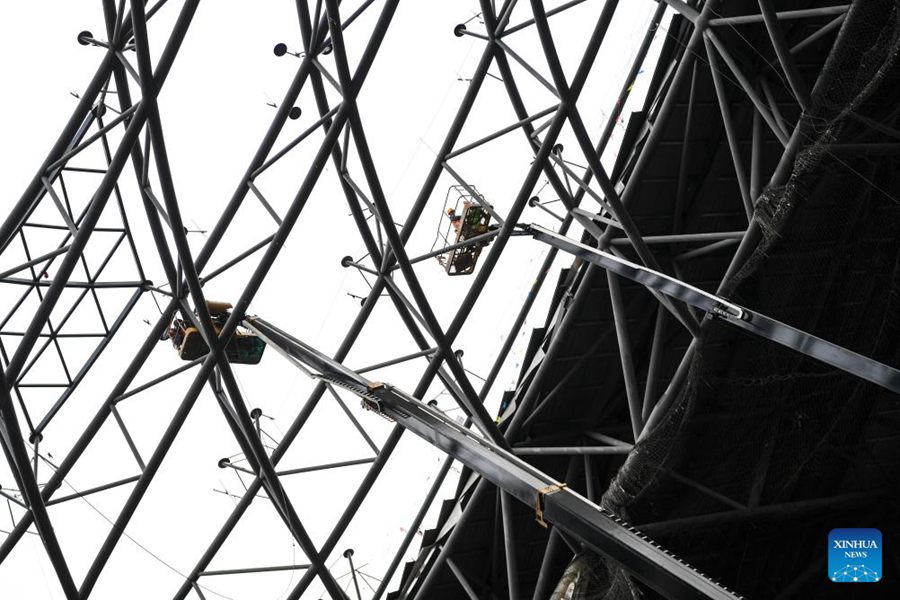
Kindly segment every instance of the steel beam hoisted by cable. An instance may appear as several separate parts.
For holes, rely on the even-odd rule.
[[[616,517],[490,441],[479,436],[445,416],[442,412],[425,404],[389,384],[371,381],[259,318],[253,317],[243,323],[308,375],[348,390],[361,398],[364,406],[394,421],[458,460],[518,500],[535,508],[537,521],[542,524],[552,524],[596,551],[614,560],[643,582],[668,598],[677,599],[700,598],[735,599],[740,597],[683,562]]]

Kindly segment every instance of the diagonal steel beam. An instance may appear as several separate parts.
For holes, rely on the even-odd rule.
[[[68,279],[78,262],[112,192],[132,146],[136,142],[141,129],[148,116],[148,105],[141,103],[123,135],[119,148],[92,199],[78,232],[73,238],[69,250],[62,261],[45,297],[36,311],[16,351],[11,358],[7,368],[7,386],[16,379],[28,355],[67,283]],[[155,75],[156,85],[155,94],[159,93],[166,79],[186,33],[199,0],[188,0],[183,8],[159,61]]]
[[[336,0],[325,0],[335,57],[345,101],[351,103],[350,126],[361,164],[391,247],[416,302],[419,306],[431,334],[435,339],[439,350],[432,362],[439,363],[441,358],[446,361],[461,387],[464,395],[461,399],[465,407],[483,433],[499,445],[506,447],[505,440],[488,414],[451,348],[454,339],[444,333],[441,328],[405,252],[404,244],[398,233],[380,183],[355,101],[349,99],[351,80],[339,24],[340,22]]]
[[[772,111],[768,108],[745,75],[735,59],[713,30],[709,29],[704,32],[704,38],[709,40],[721,56],[737,81],[740,87],[751,101],[759,113],[782,144],[786,146],[789,140],[788,136],[783,132]]]
[[[136,391],[126,393],[127,388],[133,380],[151,352],[156,346],[160,335],[168,325],[179,306],[175,299],[165,308],[144,342],[106,399],[67,455],[41,491],[41,496],[46,502],[60,486],[64,478],[76,463],[108,418],[112,404]],[[303,62],[298,70],[279,109],[250,164],[242,181],[223,212],[216,226],[210,234],[197,259],[197,267],[200,271],[206,265],[238,210],[248,189],[244,183],[266,158],[285,122],[289,111],[309,73],[309,62]],[[0,546],[0,562],[8,555],[34,521],[29,511],[19,521]],[[148,16],[162,5],[161,1],[148,11]],[[131,24],[126,22],[126,30],[130,32]],[[101,79],[100,86],[105,85]]]
[[[395,427],[357,492],[351,500],[322,549],[322,553],[327,555],[338,541],[399,440],[404,429]],[[235,508],[231,515],[174,598],[181,600],[190,592],[198,574],[212,559],[251,502],[254,495],[259,488],[258,479]],[[441,150],[441,155],[451,151],[471,109],[472,103],[483,81],[492,58],[492,52],[485,50]],[[349,330],[335,356],[339,360],[349,352],[384,289],[386,276],[382,275],[374,283],[356,320]],[[401,235],[405,240],[411,233],[441,172],[441,158],[434,162]],[[320,384],[316,388],[288,431],[279,450],[286,449],[302,427],[314,407],[325,391],[325,386]],[[254,164],[259,165],[263,163],[278,131],[274,124],[254,159]],[[311,582],[316,569],[309,569],[292,592],[290,598],[299,598]],[[281,103],[283,107],[290,106],[299,90],[299,73],[287,96],[292,100]],[[301,9],[300,14],[301,32],[307,40],[311,28]],[[229,207],[239,203],[239,196],[246,193],[246,186],[240,186]],[[249,178],[256,167],[251,166],[244,178]],[[281,122],[285,119],[288,111],[285,107]],[[208,257],[211,252],[200,256],[200,261]],[[431,380],[419,386],[425,389]],[[385,265],[390,261],[387,255],[384,260]],[[280,456],[276,450],[273,461]],[[348,18],[343,25],[350,23]],[[222,237],[220,232],[215,239]]]
[[[27,506],[67,599],[78,600],[78,591],[66,561],[64,557],[41,495],[34,473],[31,469],[22,434],[15,411],[4,371],[0,367],[0,429],[10,468],[15,474],[25,498]]]
[[[216,337],[187,240],[184,226],[181,217],[167,155],[163,130],[157,104],[151,99],[149,126],[163,197],[169,217],[182,271],[195,305],[199,324],[227,388],[234,412],[231,416],[222,404],[226,419],[233,425],[233,432],[253,465],[264,479],[269,497],[283,518],[309,560],[323,572],[319,574],[331,596],[339,598],[343,597],[340,587],[327,569],[323,569],[324,564],[280,482],[270,459],[257,436],[253,435],[253,427],[250,415],[225,355],[221,340],[214,341]],[[143,6],[139,1],[133,0],[132,5],[135,40],[141,78],[144,83],[144,96],[152,96],[152,77],[149,54],[149,43],[143,17]]]
[[[596,265],[700,309],[712,317],[720,318],[733,325],[869,381],[896,393],[900,393],[900,370],[822,339],[715,295],[663,274],[564,237],[538,226],[531,226],[534,238],[570,253]]]
[[[551,165],[545,164],[544,173],[554,190],[573,217],[595,237],[602,240],[607,240],[611,230],[607,230],[605,234],[587,218],[576,210],[585,192],[593,196],[600,204],[606,206],[604,201],[589,188],[587,183],[593,175],[594,169],[588,167],[585,177],[581,178],[574,177],[580,187],[573,197]],[[522,130],[536,154],[540,146],[537,133],[526,118],[527,112],[525,108],[503,49],[498,46],[496,57],[499,70],[516,114],[523,120]],[[695,331],[696,325],[692,316],[676,305],[670,304],[665,297],[657,297],[690,331]],[[652,255],[646,247],[638,233],[632,228],[629,233],[629,237],[635,246],[640,246],[643,251],[641,257],[652,259]],[[600,21],[604,28],[608,26],[616,6],[616,2],[609,2],[604,8]],[[594,152],[599,156],[609,139],[612,129],[607,126]],[[551,154],[550,158],[558,163],[566,174],[571,170],[557,157]],[[604,188],[604,193],[612,192],[614,196],[619,197],[610,184]],[[631,70],[636,71],[640,64],[637,59]],[[482,1],[483,14],[488,14],[484,6]],[[645,39],[646,46],[653,39]],[[645,54],[637,57],[642,61]],[[491,24],[486,20],[489,30]]]
[[[286,338],[275,328],[262,319],[254,318],[248,324],[302,363],[319,378],[341,386],[360,397],[367,408],[385,415],[462,462],[517,500],[535,508],[539,520],[545,519],[592,548],[610,557],[657,591],[670,598],[710,598],[733,599],[738,597],[722,586],[715,583],[654,544],[616,518],[510,453],[487,440],[478,437],[437,410],[427,406],[395,387],[379,382],[372,382],[300,341]]]
[[[76,107],[44,162],[21,197],[11,209],[0,228],[0,251],[4,251],[43,195],[43,185],[42,180],[50,171],[54,171],[52,165],[62,156],[80,143],[85,125],[92,120],[92,105],[108,79],[114,62],[113,52],[106,53],[92,79],[80,97]]]
[[[339,181],[357,227],[373,263],[380,264],[383,260],[381,246],[374,239],[367,225],[359,201],[361,194],[346,174],[345,167],[345,156],[339,146],[335,145],[332,151],[332,160],[337,170],[343,174]],[[389,295],[397,311],[417,345],[423,350],[430,347],[415,322],[414,318],[423,321],[400,290],[391,277],[385,277],[384,281]],[[320,114],[326,115],[330,113],[324,88],[317,73],[313,73],[311,80]],[[458,402],[463,397],[463,393],[442,366],[438,372],[438,376]],[[352,264],[359,269],[379,277],[379,273],[355,263]],[[377,217],[378,209],[367,202]],[[326,123],[326,129],[332,126],[329,119]],[[464,403],[459,404],[466,410]],[[392,270],[399,267],[395,264]],[[430,330],[426,322],[426,329]]]
[[[649,267],[657,270],[661,268],[642,237],[615,188],[600,162],[598,154],[594,152],[588,133],[576,104],[577,94],[572,94],[572,89],[567,83],[542,3],[532,0],[532,6],[541,43],[555,83],[560,92],[561,103],[566,106],[570,125],[591,171],[601,187],[612,212],[631,241],[642,262]],[[676,315],[695,337],[698,332],[698,324],[693,316],[682,307],[676,305],[671,307]],[[602,246],[607,243],[612,232],[608,227],[598,241]]]
[[[788,46],[786,38],[780,26],[780,20],[769,0],[758,0],[765,25],[779,61],[789,84],[802,110],[808,110],[810,103],[809,91],[797,70],[797,64]]]
[[[0,400],[11,452],[19,465],[27,465],[27,458],[15,414],[10,402],[4,402],[9,396],[9,390],[68,280],[77,263],[109,196],[112,192],[131,145],[135,142],[147,114],[140,106],[135,112],[134,118],[127,129],[114,159],[96,192],[54,280],[23,337],[22,342],[10,361],[2,382],[3,396]],[[184,7],[165,47],[157,69],[159,87],[164,82],[186,32],[197,3],[188,1]],[[28,476],[32,476],[29,470],[27,476],[23,478],[31,509],[30,517],[42,532],[49,526],[44,505],[43,493],[28,481]],[[111,63],[103,63],[90,88],[96,96],[108,76],[107,68],[111,68]],[[63,585],[68,597],[75,598],[80,597],[70,576],[62,573]],[[47,160],[49,165],[64,150],[65,143],[58,143]],[[57,553],[51,546],[56,545],[51,532],[45,540],[51,553]],[[11,534],[4,544],[4,548],[11,549],[17,539]],[[54,559],[54,566],[59,566],[60,555]],[[29,519],[23,518],[20,525]],[[73,117],[70,124],[78,120]],[[23,199],[29,198],[27,192]]]
[[[745,172],[739,146],[740,140],[736,132],[730,109],[730,102],[725,90],[716,53],[708,37],[704,35],[703,39],[707,55],[711,77],[713,82],[729,149],[737,181],[748,222],[752,220],[754,207]],[[757,110],[756,114],[760,114]]]
[[[131,515],[154,473],[158,467],[191,408],[207,375],[216,363],[216,355],[223,347],[238,325],[240,317],[244,312],[298,217],[320,173],[329,149],[336,139],[341,127],[337,125],[326,137],[294,201],[285,216],[283,223],[245,289],[232,314],[215,343],[210,345],[213,351],[205,361],[162,440],[147,465],[147,469],[130,497],[116,524],[116,531],[120,531]],[[396,1],[387,5],[376,27],[358,68],[356,78],[357,86],[362,83],[368,71],[396,7]],[[349,115],[343,108],[336,117],[338,124],[346,120]],[[115,536],[110,536],[101,552],[109,552],[108,546],[115,544]],[[202,252],[198,262],[204,261]]]

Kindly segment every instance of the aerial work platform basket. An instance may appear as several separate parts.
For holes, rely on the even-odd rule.
[[[191,322],[176,317],[166,335],[171,340],[180,358],[187,361],[192,361],[202,357],[209,353],[209,348],[200,331]],[[226,357],[230,363],[241,364],[259,364],[266,345],[264,341],[250,331],[239,326],[228,342],[225,348]],[[218,336],[230,315],[231,304],[225,302],[207,301],[206,305],[212,319],[214,331]]]
[[[432,251],[440,244],[444,246],[455,246],[483,235],[497,227],[490,224],[491,214],[483,196],[473,194],[461,186],[452,186],[448,191],[442,218],[446,217],[449,221],[445,229],[439,224],[438,231]],[[490,244],[492,238],[484,240],[452,249],[437,256],[439,262],[450,276],[473,274],[479,256],[483,248]]]

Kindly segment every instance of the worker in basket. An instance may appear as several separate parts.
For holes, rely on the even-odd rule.
[[[479,205],[467,200],[463,202],[463,209],[462,214],[457,214],[455,208],[447,208],[447,215],[453,228],[457,233],[457,242],[485,233],[489,230],[489,213]]]
[[[457,214],[455,208],[448,208],[446,214],[456,234],[455,243],[459,243],[484,234],[496,227],[490,224],[490,213],[481,205],[469,200],[464,200],[462,214]],[[439,258],[449,275],[463,275],[472,273],[482,248],[490,243],[490,239],[476,244],[453,250]]]
[[[164,337],[171,340],[181,359],[188,361],[196,360],[209,353],[209,348],[201,333],[190,320],[176,318]],[[225,348],[225,353],[229,362],[240,364],[256,364],[260,362],[266,343],[251,331],[238,327],[228,342]],[[225,302],[207,301],[206,306],[211,318],[214,330],[218,336],[230,316],[231,304]]]
[[[455,209],[451,207],[447,209],[447,214],[453,228],[458,232],[460,228],[462,217],[461,215],[457,215]]]

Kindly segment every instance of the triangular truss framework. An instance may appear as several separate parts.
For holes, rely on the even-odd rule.
[[[276,467],[326,393],[343,403],[332,383],[320,381],[274,449],[267,447],[260,430],[260,414],[250,411],[224,351],[297,221],[328,161],[333,165],[368,256],[344,264],[372,277],[371,289],[333,360],[344,361],[380,298],[387,295],[420,351],[377,366],[424,357],[429,362],[411,396],[422,399],[437,376],[480,434],[506,450],[538,400],[522,387],[498,425],[482,405],[557,255],[553,248],[539,269],[532,290],[481,389],[476,389],[453,346],[512,236],[529,234],[522,215],[530,207],[555,214],[561,236],[577,221],[593,245],[677,279],[677,266],[662,264],[653,244],[700,244],[684,258],[731,249],[741,239],[726,278],[740,265],[759,230],[751,216],[765,176],[777,184],[784,170],[764,174],[755,162],[748,177],[733,135],[726,84],[736,85],[749,99],[759,120],[783,146],[787,163],[803,142],[799,124],[792,129],[764,82],[752,83],[743,75],[740,62],[715,31],[716,25],[733,25],[715,17],[715,0],[698,7],[677,0],[661,1],[598,141],[591,138],[578,102],[618,5],[614,0],[604,4],[577,65],[565,73],[556,45],[551,17],[581,4],[574,1],[548,10],[537,0],[527,9],[514,2],[480,2],[484,33],[462,24],[454,32],[486,42],[457,114],[408,214],[400,227],[386,197],[357,101],[397,7],[398,0],[341,8],[336,0],[297,3],[303,47],[297,71],[250,165],[199,254],[190,249],[168,160],[162,117],[156,102],[196,10],[198,0],[185,0],[156,66],[150,60],[147,23],[163,3],[148,9],[137,0],[116,7],[104,2],[107,31],[101,40],[86,32],[79,37],[83,44],[105,49],[104,58],[65,129],[28,189],[0,227],[0,244],[6,254],[18,247],[25,259],[3,269],[0,280],[26,287],[22,298],[36,297],[38,304],[25,331],[4,330],[19,304],[0,325],[3,394],[0,400],[2,444],[27,511],[0,546],[0,563],[33,524],[38,530],[67,599],[88,598],[202,390],[211,388],[253,478],[225,525],[193,568],[174,598],[203,597],[202,577],[225,574],[207,568],[254,499],[266,497],[310,563],[287,597],[298,598],[318,579],[332,598],[348,597],[326,564],[400,440],[404,428],[397,424],[379,449],[348,409],[346,415],[372,448],[374,456],[309,469],[369,464],[369,469],[325,543],[315,546],[281,480],[302,470]],[[627,181],[640,179],[672,110],[665,98],[635,160],[608,171],[600,161],[668,6],[695,26],[676,70],[669,74],[669,99],[704,62],[712,72],[747,225],[744,231],[694,232],[681,228],[663,239],[642,235],[628,209],[636,191]],[[63,481],[110,416],[118,423],[140,469],[137,475],[86,490],[82,495],[133,483],[129,495],[81,584],[75,584],[46,510]],[[448,177],[482,204],[499,226],[452,321],[444,328],[413,265],[448,249],[411,257],[406,246],[441,180]],[[58,412],[143,293],[153,290],[169,299],[158,320],[94,418],[48,480],[39,487],[36,470],[40,434]],[[509,203],[485,199],[451,161],[502,136],[521,134],[533,159]],[[115,405],[185,371],[194,377],[151,456],[141,458]],[[624,386],[635,441],[654,424],[657,377],[648,376],[642,399],[632,358],[618,275],[606,273],[621,355]],[[212,351],[205,357],[136,387],[133,382],[161,336],[178,314],[198,327]],[[460,145],[460,136],[491,68],[496,69],[517,121],[472,143]],[[272,217],[275,232],[211,271],[209,260],[249,195]],[[302,142],[314,147],[314,156],[288,209],[280,214],[261,190],[264,172]],[[131,161],[143,212],[128,214],[150,229],[167,283],[159,287],[147,282],[132,236],[118,179]],[[203,283],[259,253],[259,260],[225,325],[217,335],[206,307]],[[27,411],[28,370],[48,352],[56,352],[64,378],[62,395],[36,423]],[[762,0],[762,13],[745,18],[765,22],[784,78],[800,113],[810,100],[779,30],[779,21],[827,14],[779,14]],[[310,87],[317,102],[318,120],[284,147],[274,148],[300,92]],[[78,293],[70,311],[91,300],[103,331],[71,332],[52,316],[72,289]],[[448,459],[374,597],[382,597],[449,469]],[[663,314],[696,336],[704,316],[651,288]],[[423,599],[462,527],[458,527],[437,551],[423,580],[406,579],[403,590]],[[343,34],[365,10],[378,12],[352,66]],[[81,211],[74,207],[66,187],[69,172],[85,171],[99,179]],[[100,339],[95,351],[81,364],[71,365],[60,343],[69,334]],[[544,64],[532,65],[515,50],[514,32],[535,28]],[[39,209],[59,220],[50,227],[62,236],[55,246],[32,249],[30,229],[50,224],[38,220]],[[117,253],[131,254],[132,279],[102,282],[102,267]],[[522,75],[558,99],[532,113],[520,90]],[[81,151],[101,147],[106,163],[96,171],[74,164]],[[116,239],[100,264],[88,264],[85,253],[107,233]],[[111,310],[102,300],[105,287],[128,288],[132,295],[125,305]],[[566,211],[560,217],[535,195],[543,177]],[[518,598],[514,560],[507,560],[510,594]],[[98,225],[110,207],[119,209],[116,226]],[[446,563],[465,589],[472,587],[452,561]],[[504,519],[507,547],[514,546],[515,532]],[[516,447],[522,456],[553,449]],[[246,567],[233,572],[265,572],[275,567]],[[489,485],[484,481],[476,486],[471,504]],[[17,343],[7,351],[4,336],[16,335]],[[845,12],[829,8],[838,25]],[[564,135],[576,144],[565,149],[559,142]],[[722,587],[720,597],[734,597]]]

